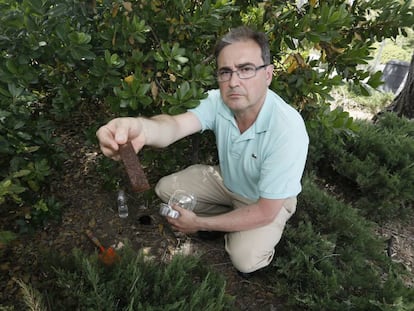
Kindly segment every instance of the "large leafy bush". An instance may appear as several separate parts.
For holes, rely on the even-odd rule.
[[[178,113],[196,105],[199,99],[204,97],[204,87],[213,84],[212,65],[205,56],[215,38],[214,34],[229,26],[232,19],[220,19],[221,15],[229,13],[235,9],[225,3],[214,5],[208,2],[194,6],[192,1],[180,2],[168,1],[166,10],[161,10],[162,2],[140,3],[101,1],[97,6],[85,1],[56,1],[38,0],[16,2],[0,1],[1,22],[0,37],[0,152],[1,156],[0,187],[0,203],[11,209],[22,210],[27,222],[58,207],[51,198],[47,198],[47,194],[53,172],[61,166],[61,151],[58,147],[56,122],[69,122],[74,113],[94,109],[100,104],[100,113],[96,113],[98,123],[102,123],[107,111],[120,115],[150,115],[163,112]],[[168,168],[184,165],[188,158],[177,158]],[[148,152],[148,162],[154,164],[159,163]],[[176,150],[186,151],[189,147],[181,144]],[[169,164],[163,161],[163,167]]]

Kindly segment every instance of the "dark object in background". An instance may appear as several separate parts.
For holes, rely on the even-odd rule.
[[[119,152],[123,163],[126,169],[133,191],[138,192],[142,192],[150,189],[150,186],[140,163],[138,157],[133,148],[131,143],[127,142],[126,144],[120,146]]]
[[[390,60],[385,66],[383,71],[383,75],[382,80],[383,78],[384,84],[379,88],[386,92],[392,92],[395,94],[400,90],[404,83],[409,70],[410,63],[404,61],[394,60]]]

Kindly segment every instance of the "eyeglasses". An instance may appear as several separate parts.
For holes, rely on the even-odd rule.
[[[230,80],[234,72],[235,73],[236,73],[239,78],[242,79],[249,79],[255,77],[257,71],[264,68],[268,66],[269,65],[265,64],[260,66],[256,67],[253,65],[246,65],[234,71],[226,69],[223,69],[217,72],[217,81],[220,82],[225,82]]]

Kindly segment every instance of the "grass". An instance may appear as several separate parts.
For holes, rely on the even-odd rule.
[[[358,110],[365,111],[373,115],[380,111],[391,103],[395,96],[393,93],[386,93],[375,90],[371,90],[371,96],[365,96],[361,94],[354,88],[349,84],[347,84],[342,86],[336,87],[332,90],[331,95],[335,100],[335,106],[339,106],[344,108],[344,110],[354,109]]]
[[[407,37],[402,36],[398,36],[395,40],[387,39],[382,42],[378,42],[374,44],[375,49],[372,54],[375,59],[379,58],[379,63],[384,64],[391,60],[399,60],[403,61],[410,62],[413,51],[414,45],[414,30],[410,29],[406,29],[407,33]]]

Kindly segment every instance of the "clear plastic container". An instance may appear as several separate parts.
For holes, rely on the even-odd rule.
[[[174,206],[178,206],[185,209],[192,211],[194,208],[196,204],[196,199],[194,195],[183,190],[176,190],[170,198],[168,202],[168,204],[162,203],[161,202],[159,213],[164,216],[167,216],[173,218],[177,218],[180,216],[179,212],[174,209]]]
[[[173,208],[175,204],[182,208],[192,211],[194,208],[196,204],[196,199],[194,195],[183,190],[176,190],[170,198],[168,204],[171,208]]]
[[[120,218],[127,218],[128,216],[128,208],[126,195],[123,189],[118,191],[117,201],[118,213]]]
[[[177,218],[180,216],[179,212],[171,208],[168,204],[164,203],[161,203],[160,205],[160,209],[159,211],[160,215],[165,216],[167,216],[173,218]]]

